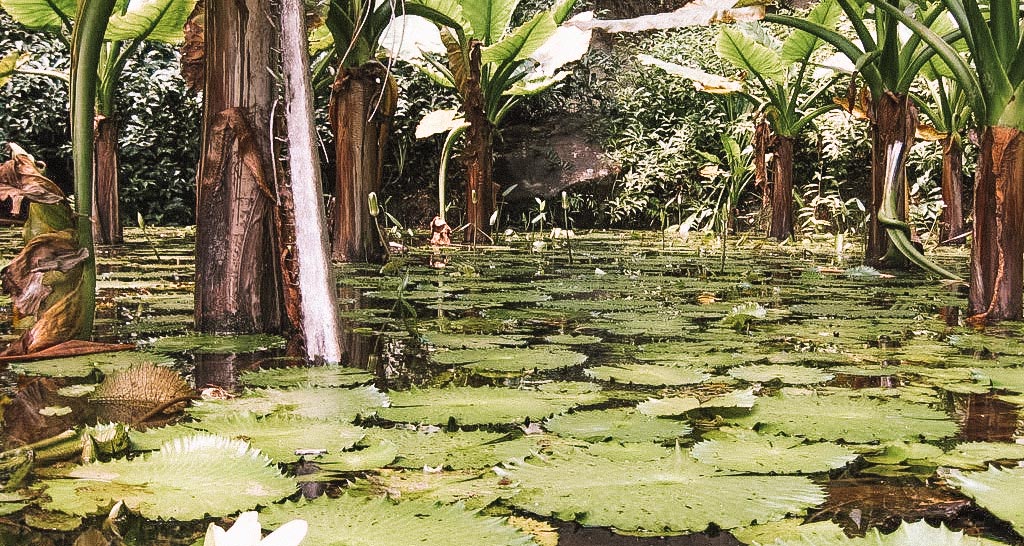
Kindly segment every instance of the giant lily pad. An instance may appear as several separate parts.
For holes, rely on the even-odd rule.
[[[588,376],[601,381],[610,381],[618,383],[660,386],[664,385],[669,386],[687,385],[701,383],[709,379],[711,375],[701,370],[687,367],[665,366],[653,364],[621,364],[612,366],[599,366],[587,369],[585,372]]]
[[[293,493],[297,487],[292,480],[283,476],[267,457],[244,442],[206,434],[201,434],[168,442],[157,452],[138,458],[86,465],[74,469],[70,474],[71,479],[47,480],[43,482],[50,500],[45,507],[75,515],[89,515],[105,511],[116,501],[123,500],[128,508],[149,519],[195,520],[210,516],[223,516],[260,505],[267,505]]]
[[[793,365],[777,364],[771,365],[754,365],[737,367],[729,370],[729,375],[748,382],[766,382],[777,380],[785,384],[793,385],[814,384],[821,383],[831,380],[834,375],[814,368]]]
[[[857,458],[857,454],[845,447],[830,443],[806,443],[802,438],[758,435],[752,432],[743,433],[738,431],[718,439],[704,440],[691,447],[691,455],[700,462],[724,470],[760,474],[798,474],[821,472],[843,467]]]
[[[288,390],[268,389],[254,389],[239,397],[226,400],[212,400],[197,402],[188,409],[189,414],[199,419],[217,418],[241,412],[250,412],[257,415],[268,415],[272,413],[286,413],[314,419],[325,419],[346,422],[350,422],[358,416],[370,416],[388,404],[388,397],[372,386],[349,389],[306,387]]]
[[[126,369],[134,365],[149,363],[166,366],[174,365],[174,361],[170,357],[153,353],[134,351],[124,351],[120,352],[101,353],[72,357],[12,363],[11,369],[20,374],[54,377],[86,377],[94,373],[98,370],[104,374],[109,374],[115,371]]]
[[[947,482],[975,500],[978,505],[989,511],[997,517],[1010,523],[1018,533],[1024,532],[1024,506],[1019,500],[1019,493],[1024,487],[1024,468],[1019,467],[1004,469],[990,466],[987,471],[971,472],[962,472],[958,470],[950,470],[946,476]]]
[[[188,335],[160,338],[152,342],[150,346],[152,350],[160,352],[191,352],[195,354],[213,354],[248,353],[284,347],[287,341],[278,336],[259,334],[227,335],[218,334],[193,334]]]
[[[644,415],[653,416],[670,416],[683,415],[696,409],[719,408],[752,408],[757,400],[751,388],[704,398],[699,398],[695,396],[676,396],[659,399],[651,399],[638,404],[638,411]]]
[[[579,365],[586,361],[587,356],[573,351],[547,347],[536,348],[503,348],[454,350],[436,353],[431,357],[434,362],[447,365],[462,365],[466,368],[481,372],[512,373],[534,370],[551,370]]]
[[[526,419],[539,420],[550,415],[561,413],[575,406],[596,403],[603,400],[604,396],[598,392],[578,392],[573,388],[564,393],[552,390],[538,391],[487,387],[476,388],[468,387],[455,387],[436,389],[416,389],[390,392],[391,406],[378,412],[383,419],[400,422],[447,424],[451,418],[462,425],[501,424],[521,423]]]
[[[677,449],[675,453],[653,462],[620,461],[616,462],[580,451],[563,456],[551,456],[546,463],[522,464],[512,469],[510,478],[519,484],[522,491],[510,500],[514,506],[542,516],[577,522],[587,526],[609,526],[622,531],[660,534],[702,531],[712,524],[724,529],[780,519],[789,514],[797,514],[824,501],[825,495],[821,487],[802,477],[780,476],[744,476],[726,475],[686,457]]]
[[[280,388],[297,387],[303,385],[307,385],[319,387],[348,387],[362,384],[373,380],[374,376],[366,370],[339,366],[297,366],[262,370],[254,372],[243,372],[238,379],[247,387],[263,387]]]
[[[633,409],[619,409],[585,411],[560,415],[548,420],[544,425],[546,429],[557,434],[580,439],[591,442],[600,442],[612,440],[620,442],[663,442],[678,439],[689,434],[693,430],[689,426],[678,421],[645,416]]]
[[[777,539],[771,546],[923,546],[997,546],[1003,543],[979,537],[965,535],[962,531],[951,531],[943,525],[934,528],[925,521],[903,522],[900,527],[890,534],[883,534],[876,528],[869,529],[866,536],[850,538],[837,536],[820,538],[812,534],[792,539]]]
[[[186,425],[204,431],[226,437],[243,439],[278,463],[294,462],[304,452],[315,453],[305,458],[326,463],[334,462],[342,453],[364,437],[366,430],[351,424],[311,419],[290,415],[273,414],[260,418],[250,413],[241,413],[218,419],[208,419]]]
[[[311,523],[305,542],[319,546],[369,546],[383,544],[390,546],[421,546],[432,537],[450,546],[525,546],[533,543],[529,536],[495,518],[479,516],[459,506],[446,506],[415,500],[395,503],[382,499],[346,496],[335,499],[321,498],[315,501],[303,501],[270,506],[261,512],[262,522],[269,527],[276,527],[294,519],[303,519]]]
[[[856,443],[893,440],[940,439],[955,435],[957,427],[944,412],[899,400],[878,400],[847,393],[825,395],[791,394],[759,398],[751,413],[746,416],[731,418],[734,423],[751,428],[758,425],[761,432],[772,434],[780,433],[818,440],[843,440]]]
[[[379,439],[391,442],[397,446],[398,457],[393,466],[408,468],[445,468],[457,470],[486,468],[513,458],[520,458],[549,449],[553,445],[567,445],[567,443],[549,435],[519,436],[481,431],[429,432],[396,428],[392,429],[369,429],[368,439]]]

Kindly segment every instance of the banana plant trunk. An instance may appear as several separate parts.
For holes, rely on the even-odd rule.
[[[273,190],[274,172],[269,148],[273,102],[277,95],[275,78],[270,69],[277,66],[275,52],[277,30],[267,22],[278,20],[268,0],[210,1],[206,7],[205,49],[206,53],[202,155],[198,173],[197,208],[195,313],[196,329],[205,332],[279,332],[286,326],[283,310],[282,283],[274,224],[275,194]]]
[[[470,47],[470,69],[466,84],[464,103],[466,119],[468,123],[463,160],[466,168],[467,184],[466,188],[467,236],[468,242],[475,243],[488,238],[490,225],[489,220],[496,208],[496,194],[493,181],[493,127],[487,115],[484,104],[484,95],[481,85],[481,43],[475,40]]]
[[[369,211],[368,196],[371,192],[380,193],[384,149],[390,132],[391,120],[397,105],[397,86],[386,67],[374,60],[359,67],[340,67],[333,85],[329,111],[329,120],[335,139],[335,151],[337,165],[335,187],[335,206],[333,211],[332,260],[343,262],[380,262],[386,254]]]
[[[869,220],[867,246],[865,259],[868,264],[893,268],[906,267],[907,261],[903,255],[892,245],[887,231],[888,227],[904,227],[907,208],[906,177],[906,153],[913,144],[918,120],[917,109],[907,96],[886,92],[873,101],[870,118],[872,131],[871,164],[871,216]],[[897,204],[888,216],[882,210],[887,198]],[[896,172],[896,177],[887,184],[887,168]],[[898,158],[898,164],[887,166],[887,160],[894,157]],[[890,152],[898,146],[902,152],[894,155]]]
[[[1024,284],[1024,134],[1016,128],[996,127],[983,127],[975,181],[974,206],[974,219],[969,300],[970,321],[977,325],[1005,320],[1018,320],[1022,318],[1022,288]]]
[[[123,231],[120,220],[118,173],[119,166],[118,147],[119,125],[115,117],[99,114],[95,115],[94,151],[94,174],[95,178],[93,206],[93,238],[97,244],[119,244],[123,242]]]
[[[787,136],[775,135],[772,148],[773,154],[772,162],[773,166],[773,183],[771,187],[771,222],[769,230],[769,236],[783,242],[793,236],[793,170],[795,139]]]
[[[943,156],[941,189],[944,206],[941,214],[940,227],[940,244],[964,244],[963,236],[968,232],[964,226],[963,203],[962,195],[963,155],[962,146],[959,135],[951,134],[941,141]]]

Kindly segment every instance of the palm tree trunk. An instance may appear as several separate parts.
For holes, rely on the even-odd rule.
[[[1024,134],[1016,129],[1005,127],[985,127],[982,132],[978,164],[975,178],[974,211],[975,216],[971,258],[971,277],[969,297],[970,322],[981,324],[1022,318],[1022,289],[1024,285]]]
[[[476,242],[487,237],[490,228],[489,221],[496,207],[496,194],[493,181],[493,127],[484,108],[484,96],[481,84],[481,43],[475,40],[470,47],[470,69],[465,91],[464,104],[466,119],[470,125],[466,131],[466,144],[463,158],[467,173],[466,199],[467,221],[467,237],[469,241]]]
[[[872,133],[871,164],[871,217],[869,221],[867,246],[865,259],[868,264],[893,268],[906,266],[908,262],[890,242],[885,225],[880,219],[882,206],[888,190],[897,193],[893,198],[898,204],[894,220],[902,222],[906,220],[906,188],[905,169],[906,153],[897,154],[900,159],[900,164],[892,167],[897,170],[898,180],[887,189],[886,184],[886,171],[888,151],[898,146],[907,151],[913,145],[917,124],[917,109],[907,96],[887,92],[873,102],[871,115]]]
[[[95,118],[94,147],[94,173],[95,178],[93,206],[93,237],[97,244],[119,244],[123,242],[123,231],[120,219],[118,173],[118,143],[119,127],[116,118],[97,114]]]
[[[943,153],[942,178],[941,184],[944,207],[941,215],[940,228],[940,244],[963,244],[962,237],[965,233],[962,195],[963,155],[962,146],[958,135],[952,134],[941,140]]]
[[[332,91],[329,114],[330,123],[335,139],[335,151],[337,163],[332,238],[332,259],[343,262],[380,262],[385,254],[368,207],[368,195],[372,192],[380,193],[384,150],[390,131],[390,121],[397,104],[397,86],[386,68],[378,62],[373,61],[357,68],[339,67]]]
[[[274,225],[275,194],[272,189],[274,174],[269,149],[272,102],[276,96],[275,81],[268,68],[275,66],[276,29],[266,22],[277,20],[268,0],[217,1],[206,5],[204,120],[203,154],[200,162],[197,192],[196,280],[195,297],[197,330],[208,332],[277,332],[284,327],[282,292]]]
[[[773,174],[774,179],[771,192],[771,222],[768,236],[780,241],[784,241],[793,235],[793,212],[792,208],[793,198],[793,169],[795,138],[776,135],[773,144]]]

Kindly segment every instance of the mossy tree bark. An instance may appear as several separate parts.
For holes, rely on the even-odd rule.
[[[996,126],[983,128],[975,181],[973,234],[969,302],[970,320],[976,324],[1022,319],[1022,288],[1024,284],[1024,134],[1018,129]]]
[[[267,22],[277,20],[268,0],[218,1],[206,4],[205,33],[205,70],[203,154],[200,163],[197,192],[195,320],[198,331],[279,332],[286,326],[283,310],[282,283],[274,221],[275,194],[272,188],[274,174],[269,147],[272,105],[276,95],[274,76],[268,68],[277,66],[275,52],[277,30]]]
[[[795,138],[775,134],[772,145],[772,167],[773,179],[771,187],[771,223],[769,229],[769,236],[777,240],[782,241],[790,238],[793,234],[793,167],[795,143]]]
[[[386,255],[368,209],[368,195],[372,192],[380,193],[384,150],[390,131],[390,121],[397,104],[397,86],[386,68],[375,60],[358,67],[339,67],[332,90],[329,114],[330,124],[335,137],[336,173],[332,237],[332,259],[343,262],[380,262]]]

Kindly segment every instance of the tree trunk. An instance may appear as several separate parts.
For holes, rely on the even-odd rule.
[[[793,215],[792,204],[793,184],[794,138],[776,135],[773,144],[773,182],[771,192],[771,222],[769,230],[769,236],[781,242],[793,236]]]
[[[464,101],[466,120],[470,125],[466,131],[466,142],[464,154],[464,161],[467,173],[466,199],[467,221],[467,238],[471,243],[487,238],[490,227],[489,220],[496,208],[496,194],[493,181],[493,129],[484,106],[484,95],[481,86],[481,43],[475,40],[470,47],[470,71],[467,80]]]
[[[206,59],[203,153],[200,163],[197,190],[196,285],[195,289],[196,329],[207,332],[279,332],[283,327],[281,278],[275,249],[273,173],[269,151],[271,106],[276,96],[274,76],[267,68],[276,66],[274,53],[276,29],[267,22],[276,20],[268,0],[211,1],[207,6],[205,34]]]
[[[959,135],[951,134],[941,141],[943,153],[942,178],[941,184],[944,207],[941,214],[940,229],[940,244],[961,244],[965,242],[962,237],[967,232],[964,226],[962,194],[963,153]]]
[[[893,268],[907,266],[907,261],[890,242],[884,223],[879,219],[886,193],[886,172],[888,151],[898,146],[907,151],[913,145],[917,126],[917,109],[908,97],[887,92],[873,101],[871,116],[872,137],[871,160],[871,217],[869,221],[867,246],[865,260],[868,264]],[[897,171],[897,181],[890,189],[897,194],[893,197],[898,204],[894,220],[904,222],[906,218],[906,153],[899,153],[900,164],[889,166]]]
[[[303,0],[281,0],[281,45],[284,80],[286,129],[288,148],[288,181],[294,202],[295,251],[297,264],[301,314],[301,330],[305,338],[306,357],[336,363],[341,361],[340,332],[337,316],[336,284],[328,255],[329,250],[325,224],[320,167],[317,153],[312,91],[310,81],[307,35]]]
[[[982,132],[978,163],[975,179],[974,212],[975,216],[971,258],[971,277],[969,299],[970,322],[982,324],[1006,320],[1016,320],[1022,318],[1022,284],[1024,280],[1024,135],[1018,130],[1006,127],[985,127]]]
[[[97,244],[119,244],[123,242],[123,231],[120,219],[118,173],[118,142],[119,126],[115,118],[97,114],[95,118],[94,149],[94,173],[95,178],[93,206],[93,238]]]
[[[329,115],[330,124],[335,137],[336,171],[334,220],[332,238],[333,245],[332,259],[343,262],[380,262],[385,254],[368,207],[368,195],[372,192],[380,193],[384,149],[390,130],[390,121],[397,104],[397,87],[385,66],[373,61],[357,68],[340,67],[332,91]]]

